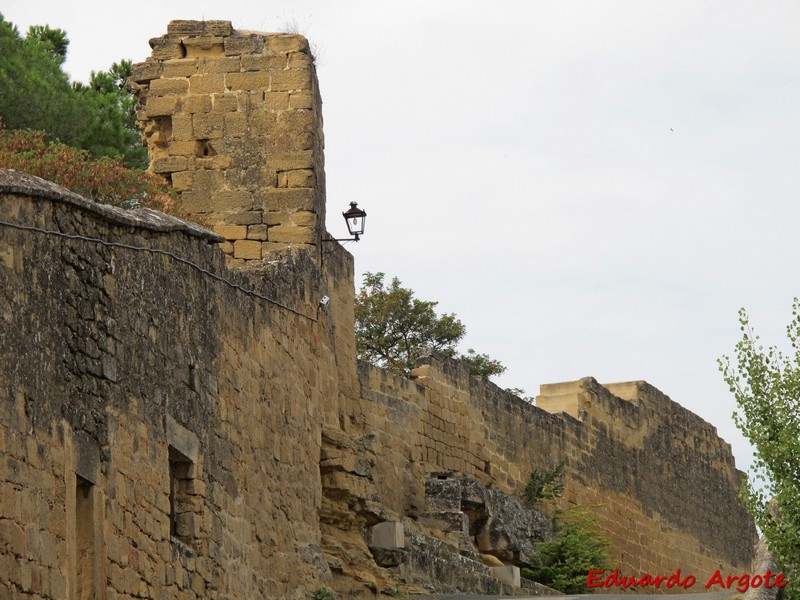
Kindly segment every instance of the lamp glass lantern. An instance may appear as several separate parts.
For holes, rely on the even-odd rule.
[[[358,207],[356,202],[350,202],[350,209],[342,213],[347,225],[348,230],[357,242],[361,234],[362,236],[364,232],[366,212]]]

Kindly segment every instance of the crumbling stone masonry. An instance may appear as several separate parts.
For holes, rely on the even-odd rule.
[[[597,505],[620,568],[630,574],[688,572],[701,580],[718,568],[736,574],[748,568],[755,529],[737,498],[740,477],[728,447],[713,427],[644,382],[603,385],[591,378],[543,387],[536,407],[470,375],[458,361],[424,358],[408,380],[356,361],[353,259],[338,243],[324,243],[324,183],[320,102],[308,44],[299,36],[235,31],[227,21],[176,21],[153,44],[153,56],[134,70],[152,168],[169,176],[184,212],[213,230],[146,209],[127,212],[93,203],[47,182],[15,172],[0,172],[0,599],[50,600],[138,598],[152,600],[304,599],[323,586],[353,599],[398,591],[517,592],[518,567],[536,558],[529,537],[548,530],[542,515],[526,514],[512,497],[520,494],[531,470],[565,462],[565,505]]]
[[[150,153],[151,169],[168,178],[179,196],[180,206],[189,218],[209,225],[226,240],[221,246],[226,255],[238,260],[258,260],[276,250],[299,245],[314,253],[325,230],[325,192],[321,103],[313,61],[307,40],[299,35],[258,33],[234,30],[228,21],[172,21],[165,36],[151,40],[152,56],[135,67],[131,85],[141,104],[139,116]]]

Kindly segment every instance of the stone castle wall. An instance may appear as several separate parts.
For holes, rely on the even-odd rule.
[[[327,292],[335,303],[344,303],[304,252],[289,252],[256,273],[228,271],[215,234],[148,210],[136,215],[94,204],[15,175],[0,178],[0,220],[38,231],[1,226],[0,254],[0,598],[73,598],[87,572],[97,577],[97,598],[129,597],[155,598],[302,598],[330,577],[320,547],[318,516],[321,500],[319,458],[324,407],[335,407],[340,376],[335,361],[348,346],[337,347],[330,314],[316,314],[317,298]],[[352,258],[342,252],[326,256],[328,279],[352,280]],[[79,567],[88,547],[98,556],[98,563]],[[175,528],[171,535],[170,493],[177,497]],[[179,465],[175,489],[170,490],[171,460]],[[91,530],[91,542],[80,534]]]
[[[720,439],[713,427],[645,382],[603,385],[590,378],[570,383],[541,386],[550,396],[536,399],[541,406],[554,399],[577,407],[575,419],[560,407],[556,414],[531,405],[489,383],[470,378],[464,364],[430,359],[414,371],[415,381],[395,377],[371,365],[361,364],[362,404],[355,412],[363,418],[363,430],[376,432],[379,461],[376,480],[387,505],[401,514],[417,514],[424,509],[420,488],[413,483],[442,468],[472,477],[484,484],[520,496],[533,468],[545,469],[566,462],[566,488],[561,507],[574,505],[593,506],[604,521],[603,530],[615,546],[614,560],[624,571],[658,573],[677,568],[708,577],[718,568],[743,569],[750,563],[753,531],[748,515],[737,499],[742,474],[735,469],[729,444]]]
[[[320,102],[306,41],[298,36],[233,31],[228,22],[172,22],[167,35],[152,41],[153,57],[135,68],[152,168],[169,176],[184,211],[215,232],[148,210],[128,212],[96,205],[45,182],[10,172],[0,178],[0,597],[96,598],[303,598],[319,587],[333,587],[343,594],[368,595],[398,587],[397,573],[376,564],[367,544],[367,528],[385,520],[405,522],[410,539],[434,540],[441,534],[425,524],[425,481],[434,472],[451,471],[507,493],[519,493],[533,467],[545,468],[564,460],[567,468],[565,504],[598,504],[622,569],[663,573],[746,567],[755,529],[735,498],[739,479],[729,449],[712,427],[643,382],[603,386],[591,379],[544,387],[539,409],[469,376],[459,363],[430,359],[405,380],[355,360],[353,258],[335,243],[324,243],[324,182]],[[480,550],[498,555],[502,549],[483,545]],[[323,294],[332,302],[319,309]]]

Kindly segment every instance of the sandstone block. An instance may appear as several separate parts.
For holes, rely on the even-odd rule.
[[[299,211],[291,215],[291,220],[292,224],[303,227],[313,227],[316,222],[316,213],[312,211]]]
[[[225,75],[225,85],[231,90],[268,90],[270,86],[270,72],[253,72],[235,73],[229,73]]]
[[[237,57],[207,58],[199,59],[199,73],[224,73],[237,72],[241,70],[241,60]]]
[[[376,548],[381,548],[392,549],[405,547],[404,540],[405,539],[403,523],[398,521],[385,521],[371,527],[369,537],[370,541],[369,546]]]
[[[189,88],[189,81],[184,78],[161,78],[150,81],[150,93],[153,95],[166,95],[185,94]]]
[[[277,128],[277,115],[269,112],[251,112],[249,124],[251,135],[255,138],[264,137],[264,146],[266,147]]]
[[[306,109],[298,109],[284,111],[278,114],[277,124],[279,129],[295,132],[313,130],[316,120],[314,111]]]
[[[267,241],[267,225],[263,224],[255,224],[247,227],[247,239],[250,239],[262,241]]]
[[[309,169],[298,169],[290,171],[278,172],[277,177],[277,187],[282,188],[313,188],[315,185],[315,175],[313,170]]]
[[[236,138],[245,136],[248,130],[247,123],[247,114],[240,112],[224,113],[224,125],[226,137]]]
[[[238,240],[234,242],[234,258],[247,259],[245,260],[261,259],[261,242],[252,240]]]
[[[219,248],[226,254],[233,254],[233,243],[227,241],[218,244]]]
[[[195,171],[193,179],[193,191],[213,191],[221,189],[224,185],[224,177],[222,173],[218,171]]]
[[[183,107],[186,112],[191,113],[201,113],[210,112],[212,109],[212,98],[207,95],[191,95],[183,99]]]
[[[307,151],[290,152],[286,152],[269,156],[267,163],[269,167],[278,171],[287,171],[307,169],[313,169],[314,165],[314,155],[312,151],[306,150]]]
[[[226,190],[215,193],[213,199],[216,210],[225,211],[241,212],[253,209],[253,197],[251,193],[245,190]]]
[[[232,55],[257,54],[263,52],[265,44],[265,36],[256,34],[244,35],[240,34],[225,38],[224,45],[225,55]]]
[[[213,227],[213,231],[214,231],[222,236],[227,240],[237,240],[246,239],[248,236],[248,229],[246,226],[232,225],[217,225]]]
[[[172,140],[181,141],[190,141],[194,143],[196,141],[193,135],[192,120],[192,115],[188,114],[173,114],[171,121]],[[165,97],[161,100],[174,100],[174,98]],[[151,102],[148,99],[148,104]]]
[[[239,225],[248,225],[257,224],[262,222],[262,212],[258,211],[244,211],[226,215],[226,219],[229,223]]]
[[[148,118],[171,115],[175,113],[177,101],[177,98],[173,96],[154,96],[148,98],[146,104],[145,111]]]
[[[233,29],[231,21],[221,20],[204,20],[200,21],[194,20],[172,20],[168,25],[168,34],[173,35],[194,35],[217,36],[229,36],[233,35]]]
[[[185,50],[187,58],[216,57],[222,57],[225,55],[223,38],[219,36],[202,36],[198,37],[181,38]]]
[[[267,37],[267,47],[270,51],[287,53],[290,52],[308,52],[308,42],[304,36],[296,34],[272,34]]]
[[[197,73],[198,69],[199,61],[193,58],[187,59],[174,59],[163,61],[163,77],[167,78],[188,77]]]
[[[286,212],[280,211],[264,211],[262,216],[264,224],[271,225],[290,224],[291,220],[290,216]]]
[[[195,139],[218,139],[222,138],[223,134],[224,119],[222,114],[214,113],[193,114],[192,121],[192,131]]]
[[[210,73],[206,74],[195,74],[188,78],[191,93],[196,94],[202,94],[221,93],[225,91],[225,79],[226,75],[223,73]]]
[[[278,225],[268,228],[268,240],[271,242],[296,243],[305,243],[310,244],[314,243],[315,239],[313,228],[299,227],[292,225]]]
[[[198,157],[195,161],[195,166],[199,169],[208,169],[223,170],[229,168],[232,163],[231,157],[224,155],[216,155],[218,156]]]
[[[161,76],[163,69],[162,63],[155,61],[149,60],[142,63],[138,63],[133,66],[132,75],[131,77],[135,83],[146,83]]]
[[[168,145],[169,154],[173,156],[183,156],[187,157],[196,156],[201,156],[203,149],[202,143],[194,140],[190,141],[174,141]]]
[[[288,69],[280,71],[273,71],[271,74],[271,89],[274,91],[310,90],[312,86],[311,70],[305,69]]]
[[[312,189],[304,188],[273,188],[267,190],[263,197],[263,208],[267,211],[278,211],[290,209],[297,210],[315,210],[315,197]]]
[[[262,256],[266,257],[269,253],[278,251],[282,251],[292,247],[292,244],[287,243],[262,242]]]
[[[310,109],[314,108],[314,95],[310,92],[292,92],[289,96],[289,108],[294,109]]]
[[[177,171],[185,171],[188,165],[188,161],[186,157],[180,156],[169,156],[155,159],[152,163],[152,170],[156,173],[169,173]]]
[[[211,98],[212,102],[212,109],[216,112],[230,112],[237,111],[239,107],[238,104],[238,98],[237,94],[227,93],[221,94],[213,94]]]
[[[285,92],[272,92],[266,95],[264,105],[267,110],[280,111],[289,109],[290,103],[289,105],[290,95]]]
[[[241,66],[244,71],[275,71],[287,68],[287,58],[285,54],[272,55],[241,56]]]
[[[520,569],[516,566],[502,566],[504,567],[494,566],[496,567],[490,567],[491,575],[503,583],[516,587],[520,587]]]
[[[191,171],[184,171],[180,172],[172,172],[172,188],[179,192],[187,191],[191,189],[193,179]]]
[[[185,57],[185,49],[181,44],[179,39],[172,38],[168,36],[162,36],[160,37],[151,39],[149,43],[152,49],[152,58],[159,60],[177,59]]]
[[[310,53],[302,52],[291,52],[288,56],[288,67],[295,69],[307,69],[312,65],[313,61]]]

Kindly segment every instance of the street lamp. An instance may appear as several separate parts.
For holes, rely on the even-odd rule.
[[[356,202],[351,202],[348,210],[342,213],[346,223],[349,232],[352,238],[336,239],[329,241],[359,241],[360,237],[364,232],[366,212],[358,207]]]

